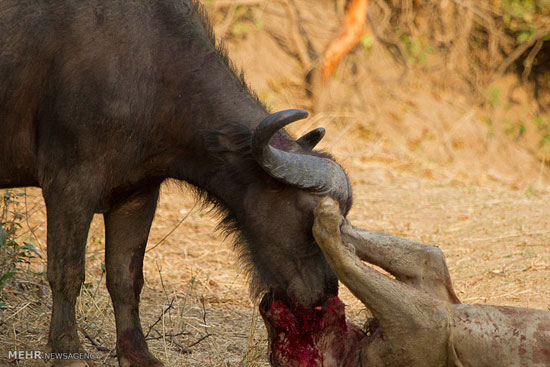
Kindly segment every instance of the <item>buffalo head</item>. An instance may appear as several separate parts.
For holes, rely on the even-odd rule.
[[[223,159],[219,169],[229,172],[225,177],[233,182],[223,182],[235,192],[223,194],[224,198],[235,198],[223,202],[222,208],[228,208],[228,219],[224,222],[239,233],[245,261],[251,273],[253,290],[258,294],[267,291],[275,298],[309,308],[321,304],[329,298],[337,294],[338,283],[312,235],[313,211],[323,196],[328,195],[338,201],[345,216],[351,205],[351,185],[345,172],[329,155],[311,150],[324,137],[324,129],[316,129],[295,141],[282,129],[288,124],[307,117],[307,112],[300,110],[287,110],[268,115],[255,129],[231,127],[215,133],[216,141],[209,148],[223,154]]]

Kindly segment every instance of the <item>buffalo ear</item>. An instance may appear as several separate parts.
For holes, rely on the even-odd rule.
[[[303,149],[308,150],[312,150],[322,139],[325,135],[326,131],[325,129],[321,127],[313,130],[309,132],[301,137],[296,141]]]
[[[207,131],[204,135],[204,141],[206,146],[206,150],[218,159],[227,162],[231,162],[240,157],[250,154],[252,135],[252,131],[245,126],[238,124],[229,124],[222,127],[221,129],[213,131]]]

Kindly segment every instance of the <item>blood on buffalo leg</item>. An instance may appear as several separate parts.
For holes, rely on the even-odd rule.
[[[159,187],[156,185],[143,193],[135,195],[104,215],[106,235],[106,256],[107,286],[114,306],[117,335],[116,351],[119,362],[121,367],[150,367],[163,365],[148,350],[141,326],[139,315],[139,302],[143,281],[142,267],[144,254],[151,224],[155,213],[159,191]]]
[[[443,252],[436,246],[422,244],[402,238],[384,233],[372,231],[368,231],[354,227],[345,221],[341,228],[343,241],[351,244],[355,247],[357,255],[360,259],[380,267],[395,276],[397,280],[421,290],[439,299],[453,303],[461,303],[455,293]]]
[[[44,188],[43,193],[47,211],[47,275],[52,290],[53,306],[48,344],[53,353],[74,353],[82,351],[77,332],[75,313],[75,303],[85,276],[85,251],[89,226],[93,216],[94,209],[93,204],[80,196],[82,188],[68,178],[52,182]],[[73,365],[86,366],[85,361],[63,361],[53,360],[54,365]],[[60,173],[57,178],[68,177]]]

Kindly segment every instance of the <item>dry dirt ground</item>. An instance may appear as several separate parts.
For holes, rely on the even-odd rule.
[[[463,93],[412,71],[403,83],[381,80],[380,75],[399,74],[389,56],[375,44],[368,52],[360,47],[340,67],[335,77],[323,92],[326,102],[308,121],[291,129],[296,135],[318,126],[325,126],[328,132],[321,148],[333,153],[348,171],[354,185],[355,203],[349,217],[356,226],[381,231],[440,246],[445,253],[457,293],[463,302],[506,305],[550,309],[550,190],[548,166],[541,157],[505,135],[496,116],[506,116],[504,107],[497,111],[479,108]],[[150,349],[168,366],[267,366],[265,330],[255,303],[248,295],[247,279],[232,248],[231,241],[216,231],[217,217],[195,201],[189,191],[178,183],[167,183],[164,187],[151,234],[145,262],[145,285],[141,304],[143,330],[148,334]],[[242,20],[223,8],[215,9],[216,31],[227,36],[230,54],[259,95],[274,110],[293,107],[311,108],[312,102],[304,94],[303,70],[291,53],[280,44],[292,45],[292,35],[281,34],[286,18],[280,7],[254,5],[251,16]],[[35,360],[8,361],[8,351],[42,349],[46,343],[51,301],[45,274],[46,258],[21,267],[16,279],[3,290],[6,305],[0,312],[0,366],[42,366],[44,362]],[[116,366],[113,313],[102,272],[104,237],[101,217],[97,215],[90,230],[87,254],[87,278],[77,305],[81,338],[87,351],[98,354],[99,365]],[[20,205],[27,218],[19,239],[33,242],[45,258],[45,212],[39,189],[26,189],[27,200]],[[321,48],[336,27],[337,13],[318,7],[324,14],[304,14],[304,24]],[[341,287],[349,319],[361,324],[368,315],[361,304]],[[526,102],[512,107],[530,113],[532,107]],[[321,29],[322,23],[335,25]]]

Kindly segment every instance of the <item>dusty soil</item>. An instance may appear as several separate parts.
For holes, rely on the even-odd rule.
[[[324,102],[306,122],[291,129],[296,135],[318,126],[325,126],[329,132],[320,147],[330,152],[345,166],[353,180],[355,203],[349,217],[355,225],[439,245],[445,253],[457,293],[464,302],[550,309],[550,190],[548,165],[536,152],[505,134],[501,121],[505,118],[506,110],[482,110],[461,92],[431,81],[425,74],[412,71],[403,83],[395,83],[399,70],[385,50],[375,43],[369,51],[359,46],[343,63],[334,77],[318,98]],[[150,348],[168,366],[267,366],[265,331],[255,303],[248,295],[247,279],[229,241],[216,231],[217,218],[198,203],[183,185],[168,182],[164,187],[150,238],[145,264],[145,284],[141,305],[143,330],[148,334]],[[216,30],[226,36],[230,53],[236,64],[245,70],[247,78],[262,99],[274,110],[293,107],[311,108],[315,103],[305,94],[304,70],[292,49],[292,34],[285,33],[287,18],[283,9],[272,4],[253,6],[242,16],[240,7],[213,7]],[[43,256],[27,268],[23,265],[16,281],[3,290],[6,307],[0,311],[0,365],[42,366],[44,362],[31,360],[10,364],[7,358],[9,350],[43,349],[47,337],[51,300],[45,277],[45,209],[38,189],[28,189],[25,211],[29,220],[21,231],[21,239],[35,243]],[[106,367],[117,365],[113,353],[115,337],[113,314],[102,270],[104,238],[101,216],[96,217],[90,230],[87,254],[87,279],[78,302],[78,319],[85,350],[98,354]],[[337,27],[338,10],[320,1],[314,12],[303,12],[304,25],[320,50]],[[348,308],[348,318],[361,325],[368,313],[342,286],[342,297]],[[527,102],[514,107],[518,111],[531,109]],[[84,330],[96,343],[95,347],[84,335]],[[486,116],[495,121],[487,124]]]

